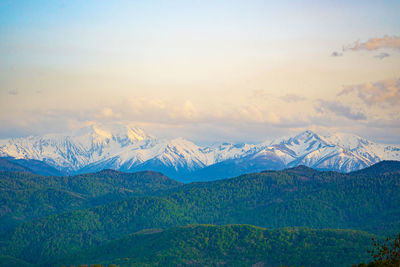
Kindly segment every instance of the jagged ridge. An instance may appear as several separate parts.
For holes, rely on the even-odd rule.
[[[266,141],[259,144],[236,144],[224,143],[216,146],[202,147],[182,138],[170,139],[159,139],[147,134],[140,128],[123,125],[98,125],[94,124],[69,134],[59,135],[48,135],[32,137],[0,140],[0,156],[21,159],[31,159],[40,160],[68,174],[73,174],[97,171],[105,168],[126,171],[153,170],[162,172],[174,178],[181,179],[215,179],[238,175],[244,173],[272,169],[276,170],[301,165],[323,170],[332,170],[347,172],[361,169],[383,160],[400,160],[400,147],[378,144],[354,135],[340,133],[328,136],[322,136],[308,130],[293,136],[285,137],[272,141]]]

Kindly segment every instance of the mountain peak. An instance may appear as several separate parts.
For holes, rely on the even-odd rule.
[[[310,130],[306,130],[302,132],[296,135],[295,135],[294,139],[307,140],[312,138],[320,140],[322,140],[322,137],[316,133]]]
[[[126,126],[126,128],[127,136],[128,136],[130,140],[135,141],[133,140],[139,141],[146,140],[144,139],[153,138],[149,135],[141,128],[129,126]]]
[[[305,131],[298,133],[286,136],[281,137],[272,141],[270,144],[272,145],[285,144],[293,144],[291,143],[297,144],[300,142],[307,142],[311,139],[316,139],[321,140],[321,137],[315,133],[310,130],[305,130]]]
[[[132,142],[141,141],[152,137],[146,133],[143,129],[134,126],[121,124],[105,124],[93,123],[78,130],[71,134],[74,136],[82,136],[86,135],[91,136],[97,139],[108,139],[125,140],[129,140]]]
[[[180,172],[186,174],[208,167],[212,170],[223,169],[218,175],[223,176],[230,172],[226,168],[243,173],[274,168],[279,169],[301,165],[324,170],[336,170],[346,172],[364,168],[382,160],[389,159],[400,160],[400,147],[377,144],[354,135],[340,133],[328,136],[320,135],[310,130],[277,139],[269,143],[251,144],[242,144],[238,145],[226,143],[209,147],[202,147],[188,140],[182,138],[168,139],[157,139],[149,135],[142,129],[134,126],[121,124],[104,124],[92,123],[70,134],[56,134],[25,138],[0,140],[0,156],[9,157],[41,160],[58,169],[70,173],[96,171],[103,169],[130,170],[155,170],[164,172],[170,175],[174,175]]]
[[[186,139],[179,137],[180,138],[175,138],[168,141],[167,144],[168,145],[172,146],[189,147],[194,147],[198,148],[198,146],[192,142]]]
[[[334,144],[336,145],[340,145],[345,148],[351,150],[360,147],[372,144],[373,145],[374,143],[354,134],[344,133],[336,133],[325,137],[329,142]]]

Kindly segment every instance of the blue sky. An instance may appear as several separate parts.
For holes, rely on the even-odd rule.
[[[400,1],[393,1],[1,1],[0,9],[0,138],[4,138],[73,130],[93,121],[133,123],[156,135],[167,136],[180,136],[202,143],[222,140],[255,142],[306,129],[334,132],[351,132],[380,142],[400,143],[400,94],[399,90],[400,66]]]

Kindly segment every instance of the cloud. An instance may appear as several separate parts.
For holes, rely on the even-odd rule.
[[[225,115],[225,119],[231,120],[234,121],[250,122],[257,123],[263,123],[276,124],[280,123],[280,116],[275,113],[275,112],[267,110],[257,105],[252,104],[254,105],[243,106],[234,111],[233,114],[229,114],[229,113]]]
[[[349,50],[355,51],[364,50],[371,51],[376,50],[381,48],[385,48],[400,49],[400,37],[398,36],[391,36],[385,35],[384,37],[380,38],[371,38],[365,42],[356,41],[354,44],[343,48],[344,51]]]
[[[384,52],[382,53],[381,53],[375,56],[374,57],[381,60],[385,58],[390,56],[390,54]]]
[[[279,98],[282,100],[289,103],[294,102],[298,102],[306,100],[307,98],[304,97],[300,95],[294,94],[287,94]]]
[[[16,89],[11,89],[7,92],[11,95],[18,95],[19,93],[20,92]]]
[[[255,89],[253,90],[252,91],[252,95],[254,98],[265,97],[265,90],[261,89]]]
[[[362,112],[353,110],[350,106],[347,106],[337,101],[336,101],[319,100],[319,104],[315,107],[316,111],[320,113],[331,112],[337,115],[345,117],[351,120],[365,120],[367,119],[366,115]]]
[[[182,113],[185,118],[192,118],[196,117],[198,113],[197,110],[194,105],[190,100],[186,100],[184,104],[183,103]]]
[[[361,84],[355,85],[344,86],[344,89],[338,93],[338,97],[339,96],[355,93],[358,98],[362,100],[365,104],[370,105],[382,104],[395,105],[400,105],[400,78],[396,79],[383,80],[375,82],[369,82]]]
[[[333,53],[332,51],[331,57],[339,57],[343,56],[343,53],[335,51]]]
[[[154,136],[171,138],[180,136],[198,142],[215,142],[221,140],[255,142],[266,140],[282,134],[321,127],[347,132],[357,128],[367,132],[367,124],[371,121],[379,122],[384,120],[396,130],[396,125],[400,118],[387,113],[396,112],[395,108],[390,109],[386,108],[383,113],[376,114],[372,112],[363,105],[357,108],[347,102],[350,98],[343,99],[336,98],[341,101],[331,101],[327,99],[319,100],[315,103],[312,98],[307,98],[298,94],[290,94],[270,97],[264,90],[258,90],[250,93],[264,98],[243,97],[243,101],[224,106],[220,103],[204,102],[200,99],[183,98],[179,99],[163,97],[126,97],[123,101],[81,109],[70,108],[65,110],[58,107],[51,109],[22,109],[17,113],[3,114],[0,118],[0,136],[7,137],[15,135],[41,134],[63,132],[79,128],[88,122],[133,124],[143,128]],[[388,129],[386,125],[375,125],[376,129]],[[395,140],[392,133],[387,140]]]
[[[116,108],[118,112],[134,120],[137,120],[153,122],[159,122],[177,124],[175,123],[197,122],[203,118],[202,114],[190,100],[186,100],[182,102],[170,101],[158,98],[147,98],[141,97],[139,98],[133,98],[129,99],[123,104]]]
[[[108,107],[106,107],[102,109],[101,112],[102,117],[107,118],[116,118],[120,117],[120,114],[118,113],[116,113],[113,111],[114,110]]]
[[[251,91],[251,97],[252,97],[254,101],[254,99],[259,100],[264,99],[262,100],[274,98],[275,96],[269,93],[268,93],[263,89],[255,89]]]

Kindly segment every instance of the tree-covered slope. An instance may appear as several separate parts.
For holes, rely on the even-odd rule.
[[[400,161],[386,160],[375,164],[371,166],[358,171],[353,172],[359,174],[372,175],[379,175],[385,173],[400,173]]]
[[[386,235],[397,232],[400,228],[400,174],[395,172],[384,172],[373,175],[362,173],[341,174],[334,172],[320,172],[304,167],[299,167],[279,172],[270,171],[241,176],[236,178],[211,182],[184,185],[161,192],[158,196],[147,196],[130,198],[96,207],[52,216],[25,223],[8,233],[1,248],[2,253],[33,262],[38,262],[102,244],[125,235],[148,228],[164,228],[195,223],[208,224],[249,224],[271,228],[302,226],[314,228],[344,228],[359,229]]]
[[[105,265],[114,264],[121,266],[242,266],[279,266],[283,265],[298,266],[350,266],[355,263],[370,260],[367,250],[371,248],[372,243],[371,239],[372,235],[361,231],[345,230],[316,230],[305,228],[268,229],[246,225],[227,225],[223,226],[205,225],[191,225],[184,227],[177,227],[165,230],[145,231],[130,235],[102,246],[78,253],[60,260],[50,262],[41,265],[53,266],[87,264],[101,264]]]
[[[303,226],[319,228],[347,228],[362,229],[379,233],[393,233],[400,229],[400,172],[394,172],[370,175],[363,173],[356,173],[344,174],[333,172],[321,172],[305,167],[300,166],[295,168],[277,172],[271,171],[240,176],[236,178],[204,183],[194,183],[178,188],[166,197],[183,202],[197,220],[205,220],[209,223],[225,224],[230,223],[244,223],[267,227]]]
[[[4,255],[0,255],[0,266],[5,267],[33,267],[33,265],[19,259]]]
[[[124,173],[110,170],[106,170],[97,173],[72,176],[56,177],[58,176],[47,177],[36,175],[30,173],[14,172],[0,172],[0,201],[1,205],[0,214],[0,230],[5,230],[10,228],[21,222],[50,215],[78,209],[86,208],[133,196],[153,195],[165,190],[179,186],[181,184],[159,173],[153,172]]]
[[[32,173],[32,170],[19,164],[9,160],[10,159],[0,157],[0,171],[4,171],[23,172],[27,172]]]
[[[179,225],[185,225],[193,221],[174,203],[165,199],[157,197],[137,197],[85,210],[81,210],[47,217],[42,219],[31,221],[18,226],[14,231],[9,233],[2,238],[6,241],[1,249],[1,254],[9,255],[17,257],[33,263],[37,263],[45,260],[65,255],[72,252],[77,251],[106,243],[106,242],[143,229],[158,227],[169,227]]]
[[[66,174],[49,165],[45,162],[41,160],[29,159],[16,159],[11,157],[7,157],[5,158],[1,158],[6,160],[15,164],[17,164],[24,167],[30,171],[28,172],[31,172],[39,175],[50,176],[61,176]],[[6,170],[8,169],[3,169]]]

